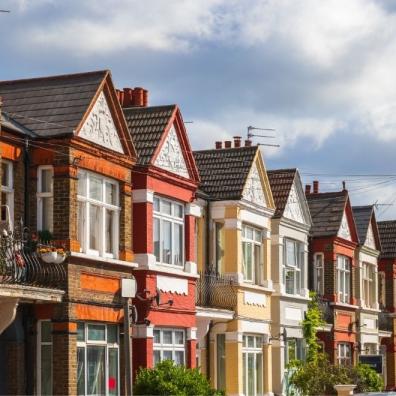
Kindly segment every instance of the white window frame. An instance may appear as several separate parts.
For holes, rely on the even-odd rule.
[[[248,395],[248,382],[249,384],[248,375],[248,359],[249,355],[252,355],[254,360],[254,391],[253,395],[248,396],[261,396],[264,394],[264,376],[263,369],[264,365],[263,356],[263,348],[262,350],[263,337],[260,335],[243,333],[242,355],[243,359],[242,358],[243,380],[243,394]],[[254,347],[249,347],[247,341],[249,337],[254,337]],[[257,392],[258,380],[258,375],[262,376],[261,377],[261,392]],[[257,359],[261,359],[261,372],[257,372]]]
[[[155,342],[155,335],[153,341],[153,367],[155,364],[155,351],[160,351],[160,362],[164,360],[163,357],[163,351],[172,351],[172,360],[175,361],[175,352],[183,352],[183,365],[186,365],[186,352],[187,354],[186,347],[187,346],[186,339],[186,333],[185,329],[179,328],[174,328],[156,327],[152,332],[159,332],[160,336],[160,342],[158,343]],[[172,344],[165,344],[163,341],[163,331],[168,331],[172,332]],[[175,344],[175,333],[179,332],[183,333],[183,344]]]
[[[324,295],[324,272],[325,274],[324,267],[324,254],[322,253],[315,253],[313,258],[314,274],[314,288],[315,292],[319,295]],[[321,281],[318,280],[321,279]]]
[[[302,242],[289,238],[284,238],[284,244],[283,277],[283,281],[284,289],[286,294],[295,295],[300,295],[302,290],[304,287],[304,245]],[[293,272],[293,289],[292,293],[287,291],[287,286],[286,277],[288,272]],[[294,264],[288,263],[288,256],[287,252],[288,244],[293,244],[294,248]]]
[[[379,271],[378,274],[378,299],[379,307],[380,309],[384,309],[386,305],[386,279],[385,272],[383,271]]]
[[[178,268],[184,268],[185,262],[185,226],[184,221],[185,211],[184,204],[178,201],[165,198],[161,196],[155,195],[153,203],[153,244],[154,246],[155,226],[155,218],[159,221],[160,226],[159,233],[159,249],[160,247],[159,256],[159,262],[156,257],[157,264],[175,267]],[[170,223],[172,232],[171,239],[171,263],[164,262],[163,257],[163,234],[164,236],[163,225],[164,220]],[[174,236],[175,235],[174,231],[175,225],[181,226],[182,246],[181,244],[180,260],[179,264],[175,263],[175,259],[174,255],[176,243]],[[161,211],[162,205],[165,202],[171,205],[171,214],[166,214]],[[181,217],[174,215],[176,206],[182,209]],[[155,201],[158,200],[159,207],[159,211],[155,210]],[[154,249],[154,255],[155,253],[155,247]]]
[[[262,235],[263,235],[262,230],[244,223],[242,226],[242,265],[244,280],[244,282],[260,285],[264,283],[264,257]],[[247,257],[245,257],[245,252],[247,252],[247,246],[251,246],[251,255],[252,259],[251,268],[251,276],[249,276]],[[252,231],[252,238],[247,236],[248,231]],[[258,248],[259,254],[258,261],[256,255],[256,248]]]
[[[87,368],[88,364],[87,359],[87,347],[92,346],[105,346],[105,376],[106,392],[106,396],[109,395],[108,390],[109,368],[109,349],[118,349],[117,370],[118,377],[117,380],[117,395],[120,396],[120,383],[122,379],[120,371],[120,357],[119,334],[119,327],[116,323],[81,322],[79,323],[84,325],[84,341],[77,340],[77,348],[84,348],[84,375],[85,395],[87,395]],[[89,325],[99,325],[105,327],[105,340],[88,340],[88,329]],[[117,342],[111,343],[107,341],[108,337],[108,325],[117,326]]]
[[[37,200],[37,229],[40,231],[44,231],[43,226],[43,198],[52,198],[52,204],[50,217],[52,221],[48,231],[53,232],[53,203],[54,193],[53,189],[54,182],[53,184],[54,171],[53,166],[49,165],[38,166],[37,173],[37,194],[36,192]],[[45,170],[49,170],[52,174],[52,178],[50,186],[50,192],[41,192],[42,180],[42,172]]]
[[[362,300],[365,307],[371,308],[375,308],[377,295],[375,296],[376,268],[374,264],[363,262],[362,265]]]
[[[352,350],[351,345],[350,343],[340,342],[337,346],[337,361],[339,365],[343,365],[348,366],[352,364]]]
[[[10,184],[6,186],[1,183],[1,192],[6,195],[6,202],[1,202],[1,205],[6,208],[6,217],[5,221],[7,221],[11,230],[13,228],[14,216],[14,169],[12,161],[2,160],[2,164],[5,164],[7,168],[8,179]]]
[[[290,361],[295,360],[303,361],[305,358],[305,344],[304,339],[298,338],[290,338],[286,340],[286,363],[288,364]],[[295,359],[291,359],[289,351],[290,351],[289,346],[289,345],[293,343],[294,343],[295,351]]]
[[[37,395],[42,395],[41,372],[42,368],[41,361],[42,356],[41,351],[41,347],[44,345],[48,345],[52,347],[51,362],[52,371],[51,376],[51,382],[53,386],[53,344],[52,335],[51,337],[51,341],[49,342],[42,342],[41,336],[42,336],[41,326],[43,322],[52,322],[49,320],[39,320],[37,323],[37,344],[36,342],[37,348],[36,354],[37,360],[37,376],[36,381]]]
[[[93,256],[98,256],[106,258],[112,258],[117,259],[119,254],[119,217],[121,209],[120,202],[119,183],[113,179],[108,178],[96,173],[90,172],[91,171],[80,170],[78,173],[79,182],[83,180],[84,185],[83,187],[84,195],[77,193],[77,197],[78,203],[84,205],[85,223],[83,229],[83,233],[80,250],[84,253]],[[90,205],[96,206],[100,208],[100,229],[98,245],[99,243],[99,250],[91,249],[90,244]],[[105,239],[106,227],[105,222],[106,214],[106,210],[111,210],[113,213],[113,221],[112,228],[113,232],[111,244],[112,244],[112,253],[106,252]],[[94,177],[101,180],[102,185],[101,189],[102,201],[89,197],[90,185],[90,177]],[[106,182],[114,186],[115,186],[116,202],[115,204],[110,204],[105,202],[106,196]],[[81,219],[77,218],[77,227],[80,228],[80,223]]]
[[[351,261],[349,257],[342,255],[337,255],[337,291],[339,303],[340,302],[349,304],[351,296]]]
[[[224,271],[224,223],[215,221],[213,223],[213,247],[214,247],[213,251],[213,255],[214,267],[218,273],[222,274]]]

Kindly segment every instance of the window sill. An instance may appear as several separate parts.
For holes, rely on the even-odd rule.
[[[107,258],[99,256],[86,254],[85,253],[71,252],[71,257],[86,259],[94,261],[101,262],[109,264],[113,264],[132,268],[136,268],[138,265],[137,263],[124,261],[119,259]]]
[[[356,305],[348,304],[349,303],[337,302],[330,302],[330,304],[331,306],[342,307],[353,309],[357,309],[360,308]]]
[[[374,313],[380,313],[381,311],[380,309],[367,307],[363,306],[359,306],[360,310],[362,311]]]
[[[271,287],[267,287],[263,285],[259,285],[245,282],[239,282],[238,281],[237,286],[243,287],[241,288],[251,290],[263,291],[269,293],[273,293],[275,290]]]
[[[281,293],[277,293],[273,295],[275,296],[283,298],[281,299],[286,299],[303,301],[307,302],[310,301],[309,295],[307,296],[303,296],[300,294],[293,294]]]

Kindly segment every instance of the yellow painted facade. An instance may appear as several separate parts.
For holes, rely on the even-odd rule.
[[[234,295],[235,304],[232,310],[233,317],[229,320],[212,320],[206,337],[209,337],[209,359],[207,359],[207,341],[200,340],[198,350],[202,371],[210,377],[213,386],[217,387],[223,375],[226,395],[257,395],[270,394],[272,390],[272,354],[270,342],[271,304],[272,285],[271,276],[271,218],[274,212],[274,204],[262,157],[259,148],[252,166],[256,165],[260,178],[260,183],[266,202],[249,202],[243,198],[238,201],[219,201],[211,202],[202,200],[203,216],[199,219],[197,229],[197,262],[199,272],[215,267],[223,279],[232,279],[232,285],[228,291]],[[256,239],[252,244],[251,256],[247,255],[249,241],[242,235],[247,226],[256,231]],[[223,358],[218,356],[219,348],[216,337],[220,334],[225,334],[225,352]],[[254,260],[255,281],[245,280],[248,263]],[[220,310],[226,308],[230,311],[229,306],[223,306],[214,299],[216,305],[207,308]],[[252,392],[245,392],[249,382],[256,389]],[[211,286],[212,295],[220,291],[221,287]],[[254,361],[254,367],[262,365],[259,373],[252,368]],[[219,364],[219,360],[224,363],[224,368]],[[261,358],[262,364],[255,362]]]

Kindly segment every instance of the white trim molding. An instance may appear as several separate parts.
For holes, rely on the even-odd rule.
[[[191,327],[193,328],[187,328],[187,340],[197,340],[197,328],[195,327]]]
[[[172,293],[188,295],[188,283],[187,279],[178,278],[160,275],[157,275],[157,288],[161,290],[163,292],[168,292]]]
[[[132,191],[132,197],[133,203],[145,203],[143,202],[153,203],[154,193],[152,190],[144,189],[138,189]]]
[[[201,217],[202,215],[202,207],[197,204],[193,203],[189,203],[185,205],[185,215],[190,215],[196,217]]]
[[[154,325],[151,325],[147,326],[144,324],[140,325],[133,325],[132,328],[132,334],[133,338],[153,338],[153,335]]]

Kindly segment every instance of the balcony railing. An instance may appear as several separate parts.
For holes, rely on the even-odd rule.
[[[66,272],[64,266],[60,263],[47,263],[42,260],[36,250],[37,244],[30,239],[27,231],[21,232],[12,232],[2,231],[0,239],[0,285],[4,284],[25,285],[38,287],[60,289],[66,278]]]
[[[322,319],[328,324],[334,324],[334,316],[333,311],[330,305],[330,301],[327,300],[319,296],[317,298],[319,309],[321,310],[322,314]]]
[[[234,310],[237,304],[237,292],[232,284],[234,284],[233,280],[215,272],[201,272],[200,277],[197,281],[196,290],[196,305],[198,306]]]
[[[393,320],[389,315],[388,313],[384,312],[380,312],[378,316],[378,326],[379,330],[392,332],[393,330]]]

